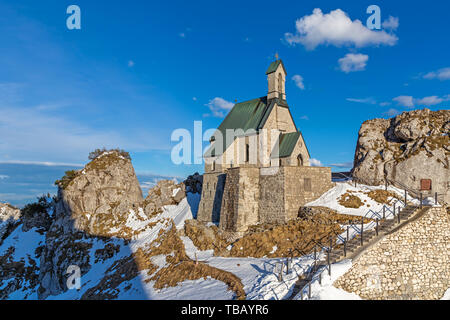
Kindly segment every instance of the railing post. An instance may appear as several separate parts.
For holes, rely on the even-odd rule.
[[[385,191],[387,191],[388,187],[388,183],[386,179],[385,184]]]
[[[376,218],[376,234],[378,237],[379,231],[378,230],[379,224],[379,220],[380,219]]]
[[[278,265],[280,265],[279,275],[278,279],[280,282],[283,281],[282,273],[283,269],[283,264],[282,262]]]
[[[289,257],[287,257],[286,264],[287,269],[286,274],[289,274],[289,268],[290,270],[289,266],[290,268],[289,263]]]
[[[332,248],[333,240],[332,242],[333,238],[331,236],[330,238],[330,253],[332,249]]]
[[[383,205],[383,219],[385,219],[385,215],[386,207],[387,206]]]
[[[405,188],[404,196],[405,208],[407,204],[407,191]]]
[[[323,273],[322,271],[319,275],[319,284],[322,285],[322,273]]]
[[[308,299],[311,299],[311,281],[309,282],[308,293]]]
[[[361,245],[363,245],[363,229],[364,219],[365,218],[361,217]]]
[[[393,208],[394,218],[395,218],[396,207],[396,203],[393,204]],[[395,220],[394,221],[395,223]]]
[[[330,277],[331,275],[331,269],[330,254],[330,250],[328,250],[327,258],[328,262],[328,270]]]
[[[347,239],[345,239],[344,242],[344,257],[348,256],[347,255]]]
[[[422,209],[423,205],[423,196],[421,192],[420,194],[420,209]]]
[[[435,205],[438,205],[438,195],[436,191],[435,194]]]
[[[317,259],[317,247],[315,244],[314,249],[314,261],[318,260]]]
[[[349,226],[347,226],[346,240],[347,242],[349,239]]]
[[[400,218],[401,220],[400,214],[401,212],[401,208],[398,208],[398,217],[397,215],[398,219],[398,223],[400,223]]]

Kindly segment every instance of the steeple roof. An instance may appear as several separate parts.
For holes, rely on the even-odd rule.
[[[286,70],[283,63],[281,59],[279,59],[277,60],[272,62],[269,66],[266,72],[266,76],[267,75],[276,71],[279,65],[281,64],[285,73],[287,74]]]

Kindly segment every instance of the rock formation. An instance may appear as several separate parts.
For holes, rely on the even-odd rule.
[[[10,229],[17,221],[20,217],[20,210],[14,207],[9,204],[0,203],[0,243],[1,245],[3,239],[7,234]]]
[[[414,190],[422,190],[421,179],[431,179],[431,189],[429,194],[439,193],[446,202],[450,202],[449,182],[450,174],[449,166],[450,144],[449,136],[450,128],[450,110],[431,111],[426,109],[403,113],[391,119],[377,119],[365,121],[360,128],[354,161],[353,176],[364,183],[377,185],[385,183],[386,178],[393,180]]]

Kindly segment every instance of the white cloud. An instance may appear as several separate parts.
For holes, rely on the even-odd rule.
[[[438,104],[444,101],[444,98],[441,98],[437,96],[428,96],[430,97],[425,97],[421,99],[417,99],[415,102],[419,105],[423,105],[430,106]]]
[[[225,116],[225,112],[227,112],[233,108],[234,104],[234,103],[228,101],[220,97],[215,97],[215,98],[209,101],[206,105],[211,111],[213,116],[218,117],[223,117]]]
[[[346,56],[338,60],[339,65],[341,70],[342,71],[346,73],[352,72],[361,71],[365,70],[369,57],[368,55],[360,54],[356,54],[351,53],[344,55]]]
[[[443,68],[433,72],[430,72],[424,75],[423,78],[428,79],[438,79],[442,81],[450,79],[450,67],[448,68]]]
[[[187,35],[183,32],[181,33],[179,33],[179,35],[181,38],[185,38],[186,36]]]
[[[299,75],[294,75],[292,78],[292,79],[295,83],[296,86],[301,89],[304,90],[305,88],[303,81],[304,81],[303,77]]]
[[[398,39],[395,35],[386,33],[385,31],[372,31],[362,24],[360,20],[351,20],[347,14],[339,8],[326,14],[322,13],[321,9],[316,8],[311,15],[307,15],[301,18],[296,21],[296,34],[288,33],[285,34],[285,39],[290,45],[299,43],[305,46],[309,50],[314,50],[318,45],[350,46],[362,47],[374,45],[395,45]]]
[[[132,60],[129,60],[128,63],[128,67],[130,67],[130,68],[134,66],[135,64],[136,63]]]
[[[35,108],[11,107],[0,107],[0,161],[21,160],[13,162],[25,164],[37,164],[58,165],[73,164],[72,161],[80,161],[86,159],[90,151],[100,147],[113,148],[117,147],[129,150],[151,150],[156,138],[149,132],[136,133],[134,138],[124,136],[119,130],[103,129],[88,126],[57,114],[49,114]]]
[[[193,97],[192,99],[193,101],[197,101],[197,97]]]
[[[353,166],[353,162],[346,162],[342,163],[335,163],[329,165],[331,166],[341,168],[352,168]]]
[[[397,17],[389,16],[387,20],[386,20],[382,23],[382,27],[389,30],[396,30],[399,26],[399,18]]]
[[[315,158],[310,158],[310,165],[315,167],[319,167],[323,166],[320,160],[314,159]]]
[[[0,164],[11,164],[30,165],[37,165],[53,167],[54,166],[59,166],[78,167],[82,167],[85,165],[81,164],[72,163],[58,162],[54,162],[36,161],[32,161],[12,160],[8,160],[6,161],[0,161]],[[1,175],[0,178],[1,180]]]
[[[0,175],[0,180],[8,179],[9,177],[10,176],[4,175]]]
[[[397,102],[398,105],[406,107],[412,107],[414,106],[413,97],[411,96],[399,96],[392,99],[393,101]]]
[[[306,115],[304,115],[299,118],[302,120],[309,120],[309,117]]]
[[[345,100],[352,102],[367,104],[375,104],[377,103],[375,99],[371,97],[367,97],[369,98],[358,99],[352,98],[348,98]]]
[[[388,106],[392,104],[391,102],[382,102],[381,101],[380,106]]]
[[[400,111],[396,110],[398,109],[390,108],[388,111],[384,112],[384,114],[391,117],[400,114]]]
[[[422,98],[415,98],[411,96],[400,96],[392,99],[395,101],[401,106],[408,107],[413,107],[416,105],[420,105],[431,106],[439,104],[444,101],[449,101],[450,99],[450,95],[446,95],[442,97],[436,96],[429,96]]]

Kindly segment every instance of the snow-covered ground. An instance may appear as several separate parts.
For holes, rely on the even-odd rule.
[[[379,213],[383,208],[383,204],[377,202],[368,196],[367,193],[373,190],[385,190],[385,186],[370,186],[359,184],[357,184],[357,187],[348,182],[337,182],[335,187],[329,190],[316,200],[306,204],[306,206],[324,206],[335,210],[340,213],[357,216],[365,216],[371,210]],[[360,208],[348,208],[339,204],[339,200],[343,194],[348,193],[348,192],[360,198],[363,204]],[[403,200],[404,196],[404,191],[390,185],[387,190],[394,192]],[[416,202],[418,201],[408,195],[408,201]],[[393,199],[392,204],[397,200]],[[387,206],[392,208],[392,205]]]
[[[247,299],[269,300],[273,299],[278,300],[290,297],[298,276],[307,272],[314,262],[312,255],[294,258],[288,274],[284,268],[281,282],[278,277],[281,264],[286,264],[286,259],[278,258],[239,258],[215,257],[212,250],[200,251],[188,237],[180,237],[184,244],[186,253],[191,259],[200,261],[209,265],[232,273],[241,279]],[[103,240],[91,239],[92,247],[89,251],[91,267],[81,280],[82,286],[80,290],[69,290],[59,295],[47,297],[50,299],[78,299],[89,289],[97,285],[111,267],[120,259],[128,257],[137,250],[151,243],[157,238],[161,231],[170,227],[173,221],[178,230],[183,228],[185,221],[196,216],[200,195],[189,195],[178,204],[164,207],[162,213],[148,219],[140,208],[135,211],[131,210],[125,225],[138,232],[129,243],[121,239],[111,239],[110,243],[120,247],[114,258],[96,262],[95,250],[105,248]],[[235,294],[222,282],[211,278],[183,281],[176,286],[158,290],[153,287],[155,281],[145,281],[149,278],[144,269],[136,278],[122,282],[115,290],[118,299],[218,299],[232,299]],[[325,206],[337,210],[338,212],[358,216],[364,216],[368,210],[381,210],[382,206],[368,197],[364,192],[385,187],[370,187],[360,185],[356,188],[347,183],[337,183],[337,185],[317,200],[307,204],[311,206]],[[355,294],[346,292],[333,286],[333,282],[350,269],[352,260],[345,260],[332,265],[332,273],[330,278],[327,271],[323,272],[321,285],[317,278],[311,283],[311,299],[362,299]],[[9,247],[15,247],[14,261],[25,260],[28,264],[28,256],[35,251],[37,247],[44,244],[45,237],[34,230],[24,233],[20,226],[10,235],[0,247],[0,256],[4,254]],[[338,204],[339,196],[351,190],[366,204],[371,204],[358,209],[349,209]],[[151,257],[151,262],[160,269],[166,265],[165,255]],[[22,299],[31,291],[15,291],[9,298]],[[396,192],[402,197],[402,190],[389,187],[389,190]],[[36,292],[28,295],[27,299],[37,299]],[[450,299],[449,289],[443,299]],[[307,300],[307,290],[303,296]],[[299,294],[294,299],[300,299]],[[325,257],[320,252],[320,257]]]
[[[350,259],[348,259],[331,265],[331,275],[330,277],[327,270],[319,270],[314,278],[311,284],[311,300],[362,300],[358,295],[354,293],[350,293],[338,288],[334,287],[333,284],[338,278],[344,274],[351,268],[352,264]],[[305,288],[303,294],[303,299],[306,300],[308,299],[308,290],[309,289]],[[301,294],[299,293],[293,298],[296,300],[301,300]],[[321,283],[320,284],[319,277],[320,272],[322,277]]]

